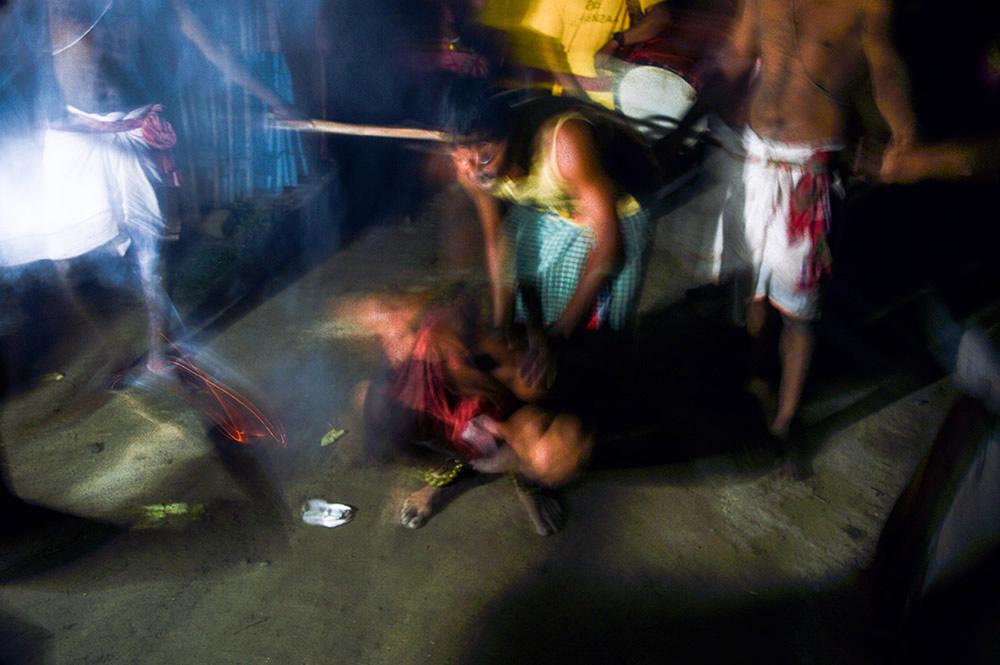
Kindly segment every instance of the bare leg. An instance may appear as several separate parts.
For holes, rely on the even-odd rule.
[[[120,356],[122,344],[110,327],[105,327],[100,320],[100,316],[95,312],[90,311],[85,304],[72,280],[70,260],[61,260],[54,263],[58,280],[65,299],[74,312],[95,335],[100,345],[100,352],[95,357],[100,366],[112,372],[118,369],[118,364],[128,362],[124,357]],[[107,378],[103,370],[97,374],[96,382],[102,385]]]
[[[771,365],[767,360],[770,355],[765,349],[763,339],[765,327],[767,323],[770,306],[767,300],[754,300],[749,303],[746,313],[746,329],[749,340],[749,377],[751,381],[766,386],[770,373],[766,370]]]
[[[550,535],[560,530],[564,522],[564,509],[557,495],[548,488],[567,482],[584,465],[593,447],[593,436],[585,430],[577,417],[566,414],[553,414],[534,406],[524,406],[505,422],[487,421],[483,422],[497,437],[505,441],[492,456],[478,461],[472,466],[482,472],[508,472],[513,480],[518,498],[528,517],[534,531],[540,535]]]
[[[405,528],[416,529],[423,527],[434,513],[438,503],[443,499],[450,488],[446,486],[437,486],[429,484],[408,496],[403,502],[400,515],[400,522]]]
[[[746,324],[747,334],[750,339],[749,378],[747,390],[759,403],[765,418],[769,422],[773,422],[777,409],[777,397],[771,382],[771,372],[765,369],[771,365],[766,359],[770,356],[765,351],[762,338],[764,329],[768,319],[768,312],[770,305],[767,300],[753,300],[748,306],[746,314]]]
[[[146,367],[153,372],[163,372],[167,367],[161,348],[165,331],[165,313],[169,305],[169,299],[162,285],[162,280],[158,241],[152,238],[144,238],[136,243],[138,265],[147,317],[147,345],[148,351]]]
[[[578,418],[566,413],[551,413],[535,406],[527,405],[515,412],[507,421],[497,424],[498,433],[513,450],[520,464],[516,470],[534,481],[549,486],[556,486],[566,483],[581,469],[588,459],[593,446],[593,436],[587,432]]]
[[[540,535],[551,535],[562,528],[564,521],[564,509],[558,497],[547,488],[562,484],[571,479],[585,464],[593,447],[593,435],[585,430],[579,419],[568,414],[551,414],[534,406],[526,406],[519,410],[501,426],[502,432],[520,461],[520,473],[514,476],[517,495],[535,531]]]
[[[427,483],[424,487],[409,495],[403,502],[400,513],[400,522],[405,528],[417,529],[423,527],[427,523],[442,501],[456,492],[459,481],[464,468],[463,464],[457,460],[451,460],[438,469],[424,473]]]
[[[115,346],[114,342],[107,336],[95,317],[90,314],[77,294],[77,290],[73,284],[70,273],[70,262],[66,260],[53,262],[65,298],[75,312],[97,336],[106,352],[110,353]]]
[[[521,472],[533,472],[531,465],[525,462],[512,444],[503,442],[498,448],[496,453],[473,463],[473,468],[482,473],[509,473],[513,482],[518,498],[524,509],[535,532],[542,536],[554,534],[562,527],[564,510],[558,498],[551,492],[524,477]],[[546,429],[556,420],[543,411],[534,407],[524,407],[507,422],[486,421],[487,425],[498,438],[514,440],[522,454],[534,454],[531,448],[546,436]]]
[[[812,355],[814,342],[812,329],[809,322],[785,316],[780,340],[781,378],[778,394],[778,408],[776,416],[771,426],[772,433],[779,438],[787,438],[789,429],[799,407]]]
[[[785,478],[796,480],[809,476],[811,472],[809,463],[799,448],[803,442],[792,440],[791,429],[799,407],[813,351],[813,331],[809,322],[795,319],[785,316],[779,346],[782,370],[779,388],[777,413],[770,427],[771,432],[783,447],[781,460],[777,468],[778,475]]]
[[[746,316],[747,320],[747,331],[751,338],[756,341],[760,339],[767,320],[767,316],[769,304],[766,300],[752,300],[748,307]]]

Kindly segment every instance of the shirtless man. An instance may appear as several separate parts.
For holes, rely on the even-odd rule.
[[[813,350],[812,322],[819,316],[819,285],[831,266],[824,238],[830,222],[830,155],[843,147],[847,91],[867,64],[878,109],[893,132],[888,150],[896,151],[913,141],[917,125],[910,105],[906,72],[890,41],[891,0],[744,0],[728,51],[721,57],[718,71],[706,83],[700,98],[679,127],[682,136],[703,113],[725,107],[728,91],[757,67],[758,87],[751,102],[744,144],[746,155],[743,177],[745,191],[744,218],[755,278],[746,322],[750,337],[759,339],[770,309],[777,309],[783,322],[779,348],[781,371],[776,411],[769,429],[780,441],[786,441],[799,406]]]
[[[3,53],[5,59],[15,58],[21,74],[4,78],[4,94],[27,107],[47,101],[44,117],[32,117],[15,135],[4,131],[0,151],[5,162],[0,168],[0,269],[52,260],[64,281],[69,300],[89,323],[90,319],[67,282],[71,260],[104,246],[121,255],[128,251],[135,256],[147,312],[147,367],[158,371],[165,365],[160,349],[170,300],[161,285],[160,243],[176,235],[177,229],[170,229],[161,208],[162,183],[180,185],[168,153],[177,139],[169,123],[160,115],[163,107],[147,100],[150,72],[135,69],[133,61],[143,45],[128,42],[139,34],[135,20],[151,20],[143,13],[162,10],[219,70],[282,115],[293,115],[287,104],[210,37],[184,0],[144,0],[147,4],[109,0],[49,0],[41,4],[20,0],[4,5],[0,18],[3,28],[17,33],[30,52]],[[117,347],[93,324],[110,354]],[[13,117],[24,109],[5,108]]]

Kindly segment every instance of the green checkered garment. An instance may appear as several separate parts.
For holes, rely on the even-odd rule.
[[[513,243],[516,279],[519,285],[533,285],[539,297],[544,325],[548,325],[556,321],[566,308],[575,292],[593,244],[593,236],[589,229],[576,225],[555,212],[521,205],[513,205],[505,217],[509,237]],[[630,322],[638,301],[650,229],[648,212],[642,208],[638,213],[620,220],[626,261],[611,278],[602,298],[608,297],[607,308],[602,317],[604,324],[615,330],[621,330]],[[516,301],[515,316],[518,321],[526,321],[529,315],[519,288]]]

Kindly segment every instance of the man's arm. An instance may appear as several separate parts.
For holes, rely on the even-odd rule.
[[[887,122],[892,133],[892,139],[889,150],[893,150],[895,146],[908,144],[915,139],[917,131],[915,116],[909,99],[909,78],[905,67],[891,40],[892,0],[864,0],[864,21],[862,41],[869,68],[877,107]]]
[[[587,227],[593,234],[594,244],[574,294],[565,310],[549,331],[553,337],[569,338],[584,322],[597,300],[601,289],[623,256],[620,222],[617,213],[613,183],[600,162],[588,124],[581,120],[569,120],[562,125],[555,139],[555,159],[557,168],[572,193],[579,223]]]
[[[976,181],[1000,181],[1000,132],[990,136],[985,136],[975,140],[952,141],[926,144],[915,142],[893,151],[885,156],[882,168],[881,177],[884,182],[897,183],[913,183],[928,179],[951,181],[971,180]]]
[[[490,287],[492,310],[492,324],[494,328],[504,328],[509,324],[512,313],[513,296],[508,253],[508,242],[502,216],[502,209],[499,201],[481,188],[468,159],[455,152],[452,156],[458,182],[471,199],[477,211],[483,234],[485,259]]]
[[[616,34],[621,38],[621,43],[613,37],[600,49],[599,54],[610,55],[619,48],[641,43],[659,35],[669,26],[671,19],[667,3],[664,1],[649,7],[638,20],[631,24],[628,29]]]
[[[513,289],[509,276],[510,270],[508,251],[508,241],[503,222],[501,206],[497,200],[480,189],[470,192],[479,217],[483,233],[485,256],[489,280],[492,306],[492,324],[495,329],[506,329],[512,317]]]
[[[266,85],[259,79],[223,45],[212,39],[204,26],[188,5],[186,0],[173,0],[173,5],[179,17],[182,31],[199,49],[208,61],[217,67],[225,77],[242,87],[265,104],[274,112],[287,119],[298,119],[302,115],[295,110],[271,88]]]

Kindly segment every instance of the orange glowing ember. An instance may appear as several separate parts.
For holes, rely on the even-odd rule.
[[[286,447],[286,434],[280,421],[267,415],[250,400],[198,368],[183,351],[166,336],[162,335],[168,344],[175,349],[177,356],[166,358],[164,362],[176,368],[177,378],[187,388],[171,392],[207,415],[224,435],[240,443],[248,444],[259,438]]]

